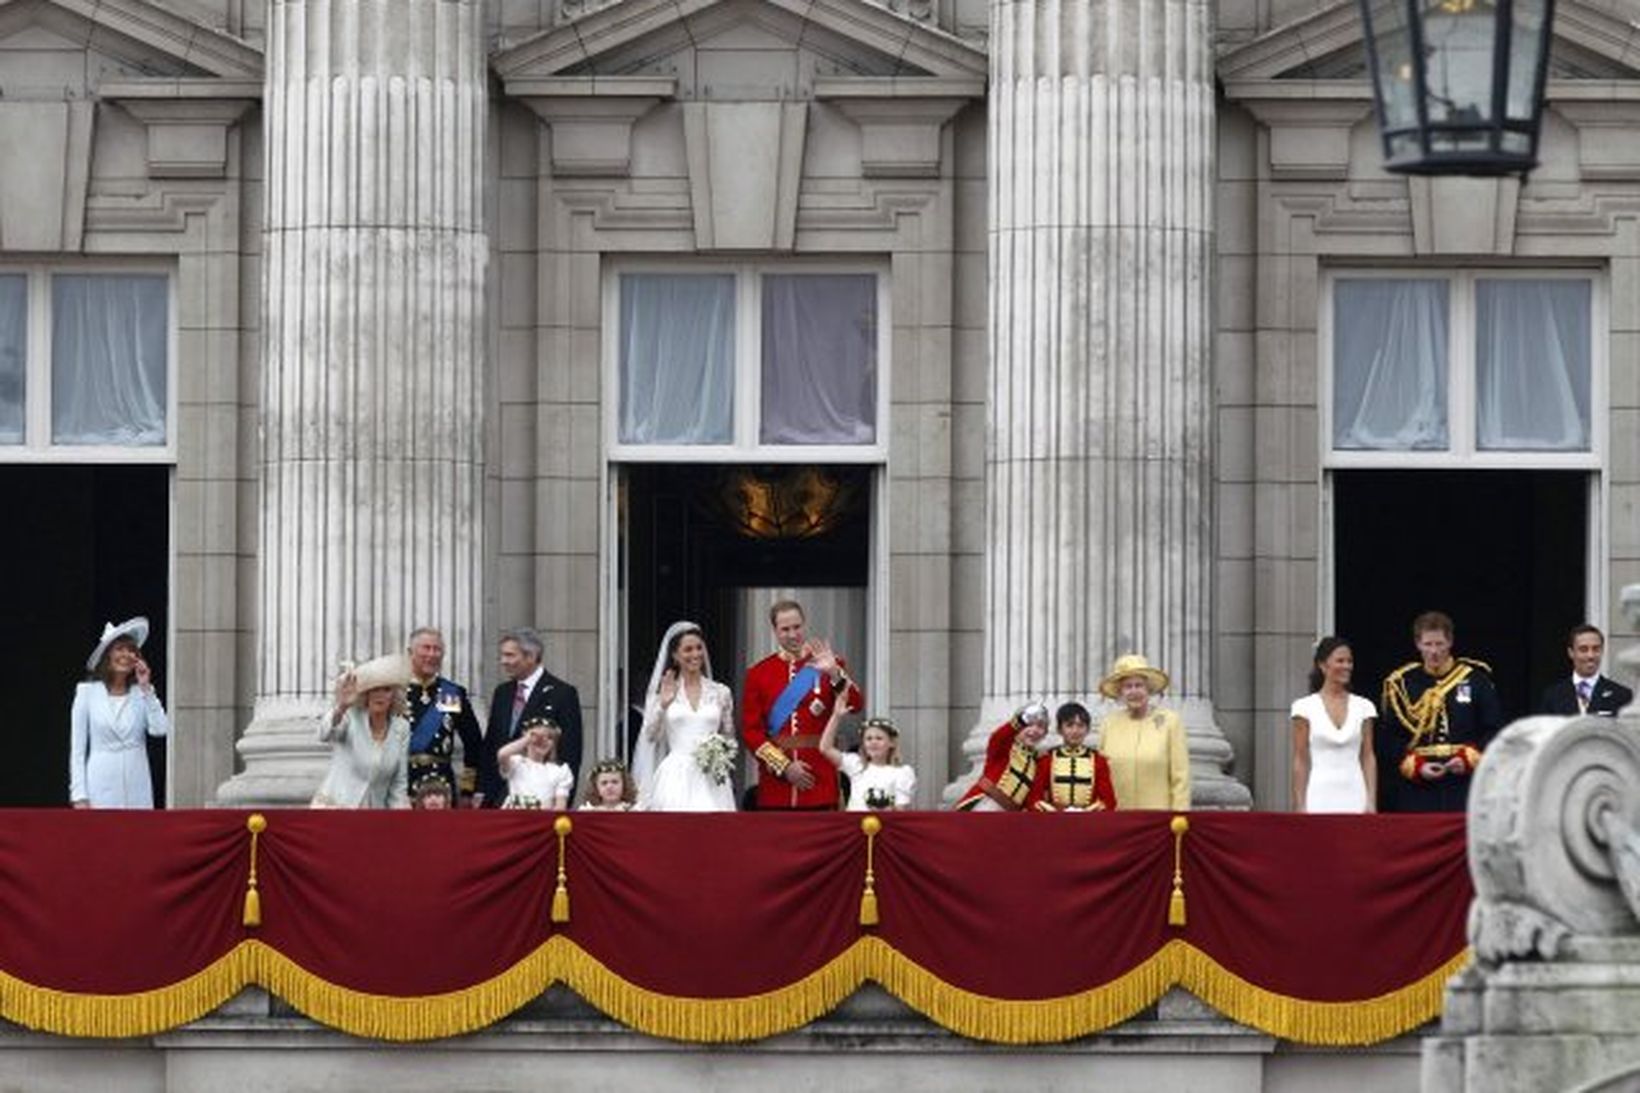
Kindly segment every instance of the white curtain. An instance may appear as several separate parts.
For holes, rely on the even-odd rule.
[[[52,277],[52,414],[54,443],[143,446],[165,444],[168,361],[168,278],[158,275],[58,275]]]
[[[28,283],[25,275],[0,275],[0,444],[21,444],[24,440],[25,421],[24,416],[27,343],[27,311]]]
[[[1481,449],[1552,450],[1588,450],[1590,439],[1591,284],[1585,280],[1506,280],[1477,281],[1477,442]]]
[[[1448,285],[1442,280],[1355,279],[1336,282],[1334,296],[1333,371],[1333,444],[1336,449],[1438,450],[1448,447],[1447,398],[1448,350]]]
[[[629,444],[727,444],[733,441],[733,392],[735,281],[733,275],[628,274],[620,277],[620,441]]]
[[[762,357],[761,440],[770,444],[870,444],[875,440],[877,364],[876,278],[872,275],[767,275],[762,278]]]

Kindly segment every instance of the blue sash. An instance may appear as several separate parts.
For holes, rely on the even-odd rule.
[[[446,695],[455,693],[443,685],[440,679],[432,701],[413,727],[409,745],[409,753],[414,754],[426,752],[442,725],[443,713],[439,708],[440,702]]]
[[[804,695],[817,685],[820,677],[819,673],[813,666],[806,666],[797,672],[773,703],[768,715],[768,736],[775,737],[785,727]]]

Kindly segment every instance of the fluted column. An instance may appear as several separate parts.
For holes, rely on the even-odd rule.
[[[483,306],[487,243],[483,218],[486,80],[483,0],[268,0],[264,130],[266,177],[263,284],[260,532],[257,628],[258,678],[254,719],[239,745],[246,769],[218,792],[223,803],[298,803],[311,797],[327,760],[312,731],[341,658],[364,658],[403,647],[409,629],[421,623],[442,627],[455,672],[473,674],[481,656]]]
[[[1223,774],[1231,749],[1214,722],[1211,701],[1211,265],[1213,241],[1214,101],[1211,0],[992,0],[990,100],[990,378],[987,462],[987,617],[984,709],[965,749],[977,759],[988,730],[1026,699],[1087,698],[1116,655],[1139,651],[1173,675],[1171,697],[1190,731],[1196,801],[1203,804],[1245,805],[1247,790]]]

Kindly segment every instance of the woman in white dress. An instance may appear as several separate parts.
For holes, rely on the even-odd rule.
[[[86,663],[92,678],[77,685],[71,711],[70,800],[74,808],[153,808],[154,802],[145,738],[167,736],[169,720],[152,684],[150,670],[139,652],[149,632],[149,621],[141,615],[117,625],[106,623],[102,637]]]
[[[634,750],[633,774],[639,785],[638,808],[653,811],[732,811],[736,807],[730,775],[737,746],[730,689],[714,680],[702,632],[696,623],[677,622],[666,631],[647,690],[643,726]]]
[[[1342,637],[1324,637],[1315,648],[1310,676],[1311,693],[1295,701],[1290,709],[1294,734],[1293,797],[1295,811],[1315,813],[1359,813],[1376,811],[1377,772],[1372,743],[1376,708],[1371,701],[1349,691],[1353,670],[1353,655],[1349,645]]]

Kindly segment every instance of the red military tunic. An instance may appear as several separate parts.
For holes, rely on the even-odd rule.
[[[858,712],[864,705],[863,691],[846,674],[846,664],[839,660],[843,681],[835,686],[828,675],[820,672],[818,684],[802,697],[778,733],[771,740],[767,719],[776,701],[793,677],[810,662],[808,657],[791,659],[782,650],[754,664],[747,672],[742,694],[742,733],[746,748],[758,759],[759,772],[757,806],[761,809],[836,808],[839,795],[835,770],[817,749],[819,738],[839,699],[848,712]],[[794,758],[809,765],[816,781],[808,790],[800,790],[781,775]]]
[[[1011,719],[993,731],[988,741],[983,773],[954,806],[960,810],[973,810],[980,807],[982,802],[989,802],[987,806],[1007,811],[1036,810],[1045,782],[1038,770],[1047,766],[1046,759],[1033,748],[1017,740],[1019,726]]]
[[[1084,745],[1062,745],[1039,757],[1035,790],[1039,798],[1035,808],[1042,811],[1085,811],[1114,810],[1117,804],[1108,762],[1105,756]]]

